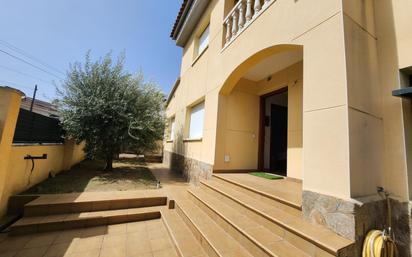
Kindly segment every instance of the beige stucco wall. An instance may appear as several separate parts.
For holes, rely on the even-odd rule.
[[[379,74],[380,84],[382,91],[382,107],[384,142],[384,154],[385,160],[383,173],[381,177],[381,184],[383,185],[402,199],[411,199],[412,179],[412,154],[412,133],[412,110],[410,100],[391,97],[392,90],[397,89],[401,87],[399,70],[412,65],[412,52],[409,46],[412,44],[411,37],[410,28],[411,17],[405,13],[410,13],[411,7],[411,1],[379,1],[375,2],[376,31],[379,66]]]
[[[267,57],[286,51],[303,50],[303,69],[294,90],[294,76],[286,78],[291,99],[302,99],[301,106],[290,106],[290,113],[302,109],[301,119],[290,119],[299,115],[289,115],[288,162],[288,177],[303,178],[303,189],[347,199],[374,194],[378,185],[384,186],[396,196],[405,199],[409,198],[409,186],[412,182],[406,152],[412,149],[411,136],[404,128],[405,120],[412,120],[407,110],[411,103],[391,96],[391,91],[399,87],[398,69],[412,65],[410,22],[411,1],[406,0],[379,1],[367,0],[318,0],[314,5],[312,1],[277,1],[247,28],[233,43],[223,49],[223,20],[229,4],[223,0],[214,0],[210,5],[194,35],[204,27],[210,19],[210,41],[208,49],[196,61],[194,56],[196,41],[193,35],[183,50],[181,70],[181,82],[167,110],[167,116],[176,115],[176,123],[184,127],[187,107],[198,99],[205,98],[205,115],[204,136],[201,142],[180,143],[178,139],[165,145],[165,150],[173,151],[213,165],[215,169],[243,169],[256,168],[257,163],[258,123],[254,122],[258,113],[258,96],[271,91],[276,87],[265,88],[264,81],[258,83],[259,92],[244,91],[246,84],[251,83],[242,78],[249,69]],[[224,155],[230,152],[230,163],[224,163]],[[303,138],[299,139],[301,125]]]
[[[260,96],[286,87],[288,88],[288,159],[287,170],[288,176],[293,178],[302,179],[302,160],[303,162],[302,135],[303,125],[302,120],[303,110],[302,106],[303,84],[303,63],[299,62],[285,69],[274,74],[270,74],[272,80],[268,81],[266,79],[256,82],[244,79],[240,80],[230,95],[221,95],[219,101],[219,107],[218,122],[219,126],[216,146],[215,169],[220,170],[231,170],[258,169],[258,152],[260,132],[259,130],[260,116]],[[225,163],[224,159],[225,154],[230,157],[230,161]]]
[[[380,185],[380,179],[383,173],[383,131],[382,98],[381,87],[379,83],[378,54],[376,40],[374,18],[374,10],[373,1],[344,1],[344,16],[343,14],[346,60],[348,108],[350,150],[350,171],[351,197],[355,197],[369,195],[376,193],[376,187]]]
[[[380,22],[386,21],[383,26],[386,30],[379,31],[386,37],[391,37],[393,41],[385,40],[386,44],[384,60],[380,65],[386,65],[402,69],[408,67],[412,67],[412,34],[410,28],[412,21],[412,16],[409,14],[412,9],[412,1],[403,0],[401,1],[392,0],[387,6],[383,6],[387,3],[380,3],[379,10],[387,12],[392,11],[393,15],[388,17]],[[396,118],[403,121],[403,131],[401,132],[402,126],[396,130],[397,135],[393,135],[397,143],[401,143],[406,152],[406,159],[401,159],[402,165],[398,172],[404,175],[397,180],[392,182],[392,187],[396,187],[398,183],[402,185],[402,189],[405,193],[407,186],[409,200],[412,200],[412,105],[410,99],[401,99],[403,117],[396,116]],[[383,86],[389,90],[399,88],[399,82],[400,78],[397,78],[398,73],[392,74],[390,67],[383,75],[386,80]],[[399,100],[394,104],[390,106],[399,110]],[[397,148],[399,154],[405,154],[404,150]],[[397,60],[389,55],[393,54],[397,57]],[[408,180],[403,179],[406,174]],[[388,114],[387,116],[391,119],[393,118]],[[394,103],[391,101],[387,99],[390,103]],[[379,13],[375,16],[378,17]],[[396,49],[395,53],[392,52]],[[391,79],[393,81],[387,81]],[[404,184],[407,181],[407,185]]]
[[[227,164],[222,163],[225,152],[221,148],[223,135],[219,136],[222,131],[223,124],[219,123],[218,113],[224,108],[226,99],[246,71],[265,57],[284,51],[295,50],[303,45],[304,53],[303,76],[303,138],[304,154],[299,149],[297,155],[304,160],[292,169],[292,176],[305,179],[304,186],[324,192],[349,197],[349,175],[348,168],[349,150],[347,118],[347,108],[340,107],[347,104],[346,93],[345,63],[343,25],[340,1],[320,1],[317,5],[304,1],[278,1],[268,9],[228,47],[222,51],[223,35],[224,1],[212,1],[204,17],[204,21],[210,19],[210,40],[209,47],[197,61],[193,63],[195,42],[193,36],[184,49],[181,70],[181,82],[167,110],[167,116],[176,115],[177,127],[184,126],[185,113],[188,105],[200,98],[205,97],[205,126],[203,142],[185,143],[186,147],[179,146],[180,142],[166,143],[165,150],[171,150],[214,165],[218,169]],[[245,168],[257,167],[257,151],[251,151],[248,144],[238,144],[227,146],[234,147],[240,154],[231,154],[232,166],[240,169],[235,160],[241,160]],[[258,136],[258,124],[256,123],[247,127],[247,133],[234,131],[225,140],[240,142],[249,142],[256,147]],[[232,93],[237,97],[247,98],[244,93],[236,92]],[[323,153],[335,153],[326,160]],[[249,108],[248,112],[254,112],[258,116],[258,109]],[[258,97],[249,97],[248,101],[258,101]],[[255,156],[254,159],[240,157],[246,155]],[[192,145],[198,145],[199,151],[194,151]],[[330,183],[319,182],[319,176]],[[320,120],[326,124],[317,128]],[[339,182],[335,180],[338,173],[340,177]],[[324,144],[319,146],[319,137]],[[342,122],[334,122],[337,117]],[[293,18],[287,13],[294,13]],[[255,130],[255,140],[252,135]],[[305,127],[306,122],[311,125]]]
[[[220,170],[226,169],[231,170],[242,169],[257,169],[258,159],[259,127],[259,110],[260,100],[258,95],[250,92],[257,86],[251,81],[240,81],[238,87],[228,96],[221,95],[219,101],[219,133],[216,144],[215,169]],[[224,155],[230,156],[230,162],[224,162]]]
[[[400,87],[399,69],[412,65],[412,51],[406,45],[411,43],[410,23],[412,20],[410,15],[405,15],[412,9],[411,1],[343,1],[345,46],[349,113],[351,197],[365,196],[376,193],[376,186],[383,186],[396,197],[406,201],[409,197],[408,180],[410,180],[407,153],[407,147],[411,145],[406,128],[410,127],[411,117],[410,101],[393,97],[391,91]]]
[[[296,81],[289,84],[288,87],[288,138],[287,161],[287,176],[292,178],[303,179],[303,81],[301,77],[296,80]]]
[[[396,34],[396,48],[398,52],[398,64],[399,68],[403,68],[408,67],[412,65],[412,47],[411,49],[412,41],[412,35],[410,27],[410,24],[412,24],[412,16],[409,14],[412,9],[412,1],[404,0],[390,0],[392,7],[389,9],[392,9],[395,15],[392,17],[394,25],[394,29]]]

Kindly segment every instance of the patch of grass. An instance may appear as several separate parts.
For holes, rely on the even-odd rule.
[[[283,179],[283,177],[281,176],[279,176],[271,174],[264,172],[250,172],[249,174],[254,176],[261,177],[266,179],[273,180]]]
[[[52,194],[65,193],[82,192],[105,191],[120,191],[144,189],[156,189],[156,179],[152,173],[143,162],[136,158],[128,158],[114,161],[113,166],[113,171],[104,171],[104,162],[97,160],[86,160],[73,167],[71,170],[61,172],[53,178],[49,178],[42,182],[30,188],[22,194]]]

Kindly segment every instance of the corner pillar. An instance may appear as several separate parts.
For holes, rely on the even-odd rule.
[[[7,204],[8,199],[4,199],[4,195],[3,195],[7,181],[9,160],[16,125],[20,109],[21,99],[24,94],[18,90],[7,87],[0,87],[0,200],[1,206]],[[4,215],[6,213],[0,213],[0,216]],[[2,207],[0,210],[5,210]]]

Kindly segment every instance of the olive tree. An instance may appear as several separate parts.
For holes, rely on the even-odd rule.
[[[132,75],[124,70],[124,56],[119,57],[114,63],[110,53],[103,58],[92,62],[89,52],[86,56],[84,64],[76,63],[70,67],[65,82],[57,89],[58,95],[58,104],[62,125],[66,132],[68,137],[74,138],[77,142],[86,142],[85,151],[89,158],[103,158],[106,162],[105,170],[112,170],[112,164],[115,155],[119,154],[122,145],[128,144],[137,150],[143,149],[148,150],[154,147],[156,141],[162,139],[164,127],[164,95],[154,83],[145,81],[142,73]]]

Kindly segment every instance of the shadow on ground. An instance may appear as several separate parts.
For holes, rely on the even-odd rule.
[[[73,167],[71,170],[62,172],[58,174],[53,178],[49,178],[24,192],[21,194],[54,194],[63,193],[84,192],[107,191],[124,191],[129,190],[152,189],[156,189],[156,179],[146,164],[138,158],[122,158],[113,162],[113,171],[104,171],[104,162],[97,160],[86,160]]]

